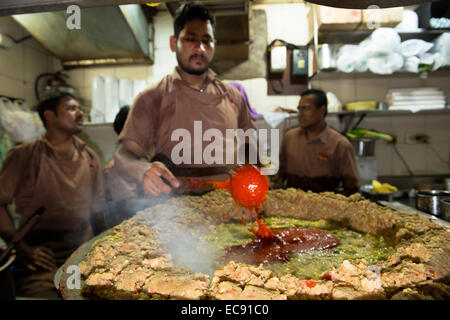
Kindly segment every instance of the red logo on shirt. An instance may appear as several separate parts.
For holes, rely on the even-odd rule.
[[[319,159],[324,160],[328,160],[329,156],[323,153],[319,152],[317,155]]]
[[[89,166],[89,167],[93,169],[94,168],[96,167],[94,165],[90,163]]]

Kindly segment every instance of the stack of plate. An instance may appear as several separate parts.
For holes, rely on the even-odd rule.
[[[439,109],[445,108],[445,95],[440,89],[436,88],[404,88],[400,89],[392,89],[388,90],[386,99],[388,103],[389,110],[408,110],[414,112],[422,110]]]

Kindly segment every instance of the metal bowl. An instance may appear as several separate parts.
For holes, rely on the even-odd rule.
[[[355,154],[355,156],[360,157],[364,157],[375,156],[375,148],[376,140],[371,138],[357,138],[353,139],[349,139],[352,144]]]
[[[416,197],[416,208],[427,213],[440,217],[442,217],[440,207],[440,200],[446,199],[450,199],[450,192],[442,190],[425,190],[417,192]]]
[[[373,190],[373,186],[370,184],[365,184],[360,187],[360,191],[363,196],[373,201],[380,201],[380,200],[393,202],[395,198],[399,198],[403,196],[404,192],[403,191],[399,191],[390,193],[384,193],[376,192]]]
[[[447,221],[450,221],[450,199],[441,199],[440,202],[440,217]]]

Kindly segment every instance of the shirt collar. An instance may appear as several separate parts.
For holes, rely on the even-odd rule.
[[[84,141],[79,138],[75,136],[72,136],[73,142],[74,142],[74,146],[80,151],[82,151],[85,147],[86,145]],[[55,150],[54,146],[50,143],[46,135],[46,133],[44,133],[37,139],[46,145],[52,150],[54,151]]]
[[[325,127],[319,135],[313,140],[310,142],[319,141],[320,141],[325,144],[329,141],[330,137],[329,129],[327,123],[325,123]],[[306,139],[306,131],[302,129],[301,128],[299,134],[302,135],[304,135]]]
[[[217,74],[209,68],[207,71],[206,81],[207,83],[208,84],[212,82],[217,78]],[[174,80],[179,80],[183,82],[185,82],[181,77],[180,73],[179,72],[179,68],[180,67],[176,66],[173,71],[171,75]]]

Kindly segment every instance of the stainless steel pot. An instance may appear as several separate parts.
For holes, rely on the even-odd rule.
[[[355,152],[355,156],[360,157],[368,157],[375,156],[375,145],[376,141],[375,139],[367,138],[358,138],[354,139],[350,139],[351,142],[353,146],[353,148]]]
[[[442,190],[425,190],[417,192],[416,197],[416,208],[427,213],[437,216],[441,218],[445,217],[441,215],[440,204],[440,200],[446,199],[446,200],[450,199],[450,192]]]
[[[322,44],[320,48],[319,47],[318,58],[318,62],[320,71],[328,71],[328,72],[332,71],[336,71],[336,62],[332,53],[332,51],[329,45],[327,44]]]
[[[440,202],[440,217],[447,221],[450,221],[450,199],[441,199]]]

